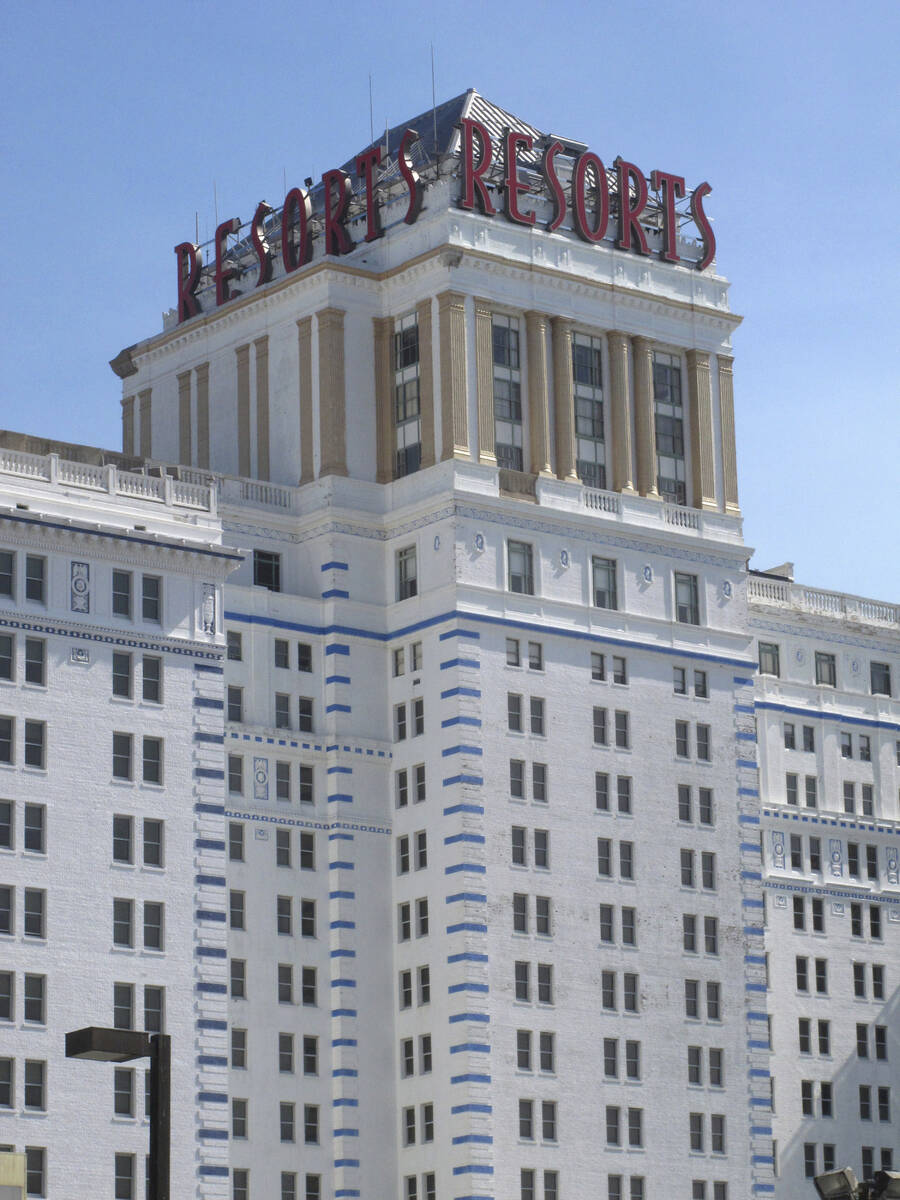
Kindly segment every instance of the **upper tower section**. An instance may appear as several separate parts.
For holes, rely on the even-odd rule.
[[[172,311],[165,315],[163,333],[122,351],[110,365],[123,380],[123,446],[125,453],[292,486],[335,474],[384,484],[449,458],[467,460],[501,476],[500,487],[527,496],[541,477],[600,491],[621,492],[738,517],[730,334],[741,319],[728,312],[728,283],[715,272],[715,239],[705,205],[710,189],[655,166],[648,174],[621,156],[608,163],[582,143],[537,129],[470,91],[389,131],[347,163],[288,191],[280,209],[261,202],[248,222],[236,217],[220,224],[210,244],[176,246]]]

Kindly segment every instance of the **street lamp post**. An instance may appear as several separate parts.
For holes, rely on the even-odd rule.
[[[150,1058],[150,1073],[149,1200],[170,1200],[171,1088],[171,1040],[169,1035],[98,1027],[87,1027],[66,1034],[66,1057],[119,1063],[146,1057]]]

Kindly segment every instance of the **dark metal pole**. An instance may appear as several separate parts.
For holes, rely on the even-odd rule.
[[[170,1200],[171,1089],[171,1047],[169,1035],[155,1034],[151,1038],[150,1071],[150,1140],[149,1163],[149,1200]]]

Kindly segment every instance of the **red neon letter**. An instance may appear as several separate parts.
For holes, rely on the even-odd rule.
[[[222,223],[217,227],[214,238],[215,250],[215,266],[216,300],[217,305],[221,305],[227,302],[232,296],[228,281],[240,273],[235,267],[224,267],[223,263],[227,247],[227,237],[229,233],[234,234],[239,232],[241,224],[239,218],[232,218]]]
[[[675,206],[676,199],[685,197],[685,178],[654,169],[651,175],[651,185],[654,191],[662,191],[664,226],[664,247],[660,254],[661,259],[670,262],[681,261],[677,252],[676,234],[677,232]]]
[[[563,144],[557,140],[546,147],[541,164],[541,170],[546,183],[552,193],[554,204],[554,215],[546,226],[547,231],[553,231],[561,225],[565,219],[567,208],[564,190],[555,169],[554,162],[555,156],[564,149]]]
[[[251,238],[259,263],[259,272],[256,284],[257,288],[271,280],[272,270],[272,261],[271,250],[265,237],[264,226],[264,220],[273,210],[266,202],[262,201],[258,204],[251,223]]]
[[[716,247],[716,242],[713,230],[703,208],[703,200],[712,190],[708,182],[704,182],[693,191],[690,203],[692,216],[700,232],[704,246],[704,255],[697,265],[699,270],[704,270],[714,259]]]
[[[528,185],[518,181],[517,152],[520,147],[527,151],[532,149],[533,139],[531,135],[508,129],[505,134],[504,147],[505,176],[504,181],[504,213],[510,221],[527,225],[534,225],[536,220],[534,211],[523,215],[518,207],[518,195],[529,190]]]
[[[646,179],[637,167],[617,156],[615,163],[618,174],[619,222],[619,234],[616,244],[618,248],[627,250],[632,248],[631,234],[633,229],[638,243],[634,248],[640,253],[648,254],[649,250],[644,232],[638,219],[646,206],[648,199],[648,195]],[[636,202],[632,207],[629,179],[634,179],[636,187]]]
[[[467,210],[473,210],[476,203],[483,215],[492,216],[496,213],[483,178],[491,164],[492,158],[492,146],[489,133],[483,124],[471,118],[464,118],[459,123],[462,133],[463,148],[462,152],[464,184],[460,207]],[[480,144],[480,156],[478,166],[474,165],[474,142],[476,133]]]
[[[375,168],[381,161],[381,146],[377,145],[356,158],[356,172],[358,177],[364,177],[365,183],[367,230],[365,241],[370,242],[375,240],[383,235],[380,218],[380,211],[375,201],[373,173]]]
[[[177,300],[178,322],[180,323],[198,314],[201,310],[195,292],[199,283],[202,266],[202,251],[195,244],[187,242],[175,247],[178,270],[178,287]]]
[[[608,184],[605,167],[599,157],[592,152],[586,151],[579,155],[574,166],[572,178],[572,204],[576,231],[583,240],[594,243],[600,242],[606,234],[609,215],[609,199]],[[589,170],[593,171],[596,181],[595,225],[591,229],[587,213],[587,174]]]
[[[422,209],[423,197],[423,192],[419,185],[419,175],[413,168],[411,160],[408,156],[410,147],[419,140],[419,135],[414,129],[408,128],[404,133],[400,145],[398,155],[398,164],[400,172],[406,182],[410,197],[407,211],[404,217],[404,221],[409,224],[414,223]]]
[[[325,173],[322,177],[324,196],[324,238],[326,255],[340,255],[350,253],[354,244],[346,229],[347,212],[352,192],[349,176],[338,168]],[[337,184],[337,193],[336,202],[333,206],[332,188]]]
[[[312,254],[312,244],[309,226],[311,215],[311,205],[308,192],[299,188],[293,188],[286,195],[283,206],[281,227],[282,255],[286,273],[290,273],[310,261]],[[293,215],[296,210],[297,236],[293,238]]]

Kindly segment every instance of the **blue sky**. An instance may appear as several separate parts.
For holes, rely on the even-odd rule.
[[[645,169],[671,170],[714,187],[706,206],[715,223],[719,269],[732,280],[731,306],[746,318],[734,337],[738,449],[745,537],[763,568],[790,558],[802,582],[900,601],[898,537],[900,398],[897,380],[900,181],[898,166],[900,4],[886,0],[724,4],[687,0],[620,5],[508,3],[310,5],[271,0],[261,10],[227,0],[158,0],[149,5],[11,0],[5,9],[0,66],[3,173],[0,196],[7,259],[2,297],[3,427],[117,448],[120,390],[106,363],[122,348],[161,329],[161,312],[174,303],[174,244],[214,228],[214,187],[220,215],[250,216],[258,199],[280,202],[284,189],[343,161],[369,140],[369,72],[373,75],[375,127],[416,115],[431,104],[430,43],[434,43],[438,101],[472,87],[533,124],[585,141],[609,163],[619,153]]]

